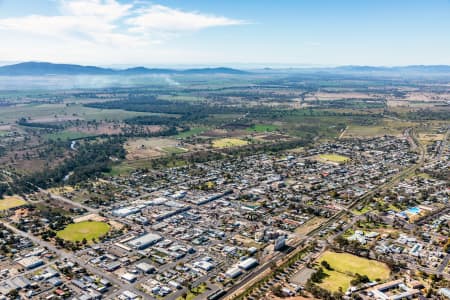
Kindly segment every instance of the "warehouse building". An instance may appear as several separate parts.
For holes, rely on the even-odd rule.
[[[153,245],[162,240],[162,238],[160,235],[151,233],[146,233],[148,234],[141,235],[140,237],[133,239],[126,244],[129,246],[135,249],[142,250],[147,248]]]

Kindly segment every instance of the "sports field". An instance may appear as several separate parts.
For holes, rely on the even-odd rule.
[[[57,232],[57,236],[65,240],[74,242],[81,241],[85,238],[89,242],[91,242],[93,238],[97,239],[107,234],[110,229],[110,225],[104,222],[92,221],[86,221],[82,222],[70,224],[63,230]]]
[[[248,144],[248,142],[244,140],[235,138],[221,138],[223,139],[214,140],[212,143],[213,147],[216,148],[226,148],[238,146],[243,146]]]
[[[348,157],[336,154],[323,154],[319,155],[319,158],[326,161],[337,163],[343,163],[349,160],[349,158]]]
[[[324,269],[324,271],[328,276],[323,281],[320,286],[330,291],[334,292],[339,290],[340,286],[344,292],[349,288],[351,280],[353,279],[354,274],[367,275],[370,280],[381,279],[381,280],[388,279],[390,275],[390,271],[387,265],[383,263],[374,260],[370,260],[346,253],[338,253],[327,251],[318,260],[319,263],[324,260],[328,262],[333,270],[328,270]]]
[[[7,196],[3,198],[5,199],[0,199],[0,211],[6,210],[17,207],[27,204],[27,203],[25,200],[18,196]]]

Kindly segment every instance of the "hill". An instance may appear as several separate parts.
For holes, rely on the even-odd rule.
[[[153,68],[137,67],[120,70],[93,66],[85,66],[70,64],[58,64],[43,62],[26,62],[17,64],[4,66],[0,67],[0,75],[7,76],[31,76],[54,75],[136,75],[159,74],[229,74],[234,75],[247,74],[247,72],[240,70],[229,68],[220,67],[216,68],[205,68],[181,70],[158,68]]]

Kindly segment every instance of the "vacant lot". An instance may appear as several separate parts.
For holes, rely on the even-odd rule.
[[[348,161],[349,159],[348,157],[336,154],[321,154],[320,156],[319,154],[319,159],[330,162],[339,163],[343,163]]]
[[[406,121],[383,119],[379,124],[375,125],[362,126],[351,124],[345,132],[344,136],[341,138],[364,137],[370,137],[388,135],[397,136],[401,136],[406,128],[415,127],[417,123]]]
[[[334,292],[339,290],[340,286],[344,292],[347,290],[354,275],[357,273],[361,275],[367,275],[370,280],[381,279],[389,279],[390,271],[386,264],[374,260],[370,260],[346,253],[338,253],[327,251],[319,258],[318,262],[327,261],[333,270],[324,270],[328,276],[324,279],[320,286],[326,289]]]
[[[436,141],[440,141],[444,139],[444,134],[434,134],[424,133],[420,133],[419,136],[419,140],[425,143],[432,143]]]
[[[17,207],[27,204],[27,203],[25,200],[18,196],[7,196],[3,198],[5,199],[0,199],[0,211],[6,210]]]
[[[93,238],[97,239],[107,234],[110,229],[110,225],[104,222],[92,221],[85,221],[87,222],[82,222],[70,224],[63,230],[57,232],[57,236],[65,240],[74,242],[81,241],[85,239],[89,242],[91,242]]]
[[[235,138],[222,138],[224,139],[219,139],[212,142],[212,146],[215,148],[226,148],[238,146],[243,146],[248,144],[248,142],[244,140]]]
[[[129,139],[125,144],[125,148],[127,152],[127,159],[132,160],[147,158],[152,158],[159,157],[165,155],[170,152],[171,153],[175,152],[175,149],[178,149],[177,145],[178,143],[175,139],[161,138],[139,138],[137,139]],[[185,150],[180,149],[180,152]]]

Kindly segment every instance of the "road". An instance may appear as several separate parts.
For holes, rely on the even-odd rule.
[[[4,225],[8,229],[16,234],[20,235],[29,239],[33,242],[54,252],[62,259],[67,259],[77,263],[80,266],[86,269],[89,273],[94,274],[102,278],[105,278],[118,287],[122,290],[128,290],[146,299],[148,298],[148,296],[135,288],[132,284],[127,284],[114,277],[107,273],[102,270],[98,270],[80,259],[72,253],[63,250],[58,248],[52,244],[41,239],[33,235],[18,229],[9,223],[5,221],[0,219],[0,223]]]
[[[446,132],[439,148],[439,151],[437,156],[437,160],[440,160],[442,156],[442,155],[446,148],[448,143],[448,141],[450,134],[450,125]]]
[[[391,187],[400,180],[414,173],[414,171],[421,167],[425,160],[425,149],[414,136],[414,133],[412,129],[407,129],[404,134],[406,139],[410,142],[411,148],[420,150],[420,157],[418,162],[395,175],[387,182],[370,191],[356,199],[344,209],[335,214],[326,221],[306,234],[307,235],[292,246],[292,247],[297,248],[289,254],[296,254],[303,249],[302,245],[310,238],[314,237],[318,233],[327,228],[331,225],[345,216],[354,208],[358,205],[363,204],[370,199],[377,193]],[[228,293],[221,298],[225,299],[234,299],[236,291],[244,290],[253,283],[259,281],[264,273],[274,262],[277,263],[285,258],[286,254],[281,252],[276,254],[273,258],[264,264],[257,267],[254,271],[247,273],[243,279],[237,284],[230,288],[227,292]]]

